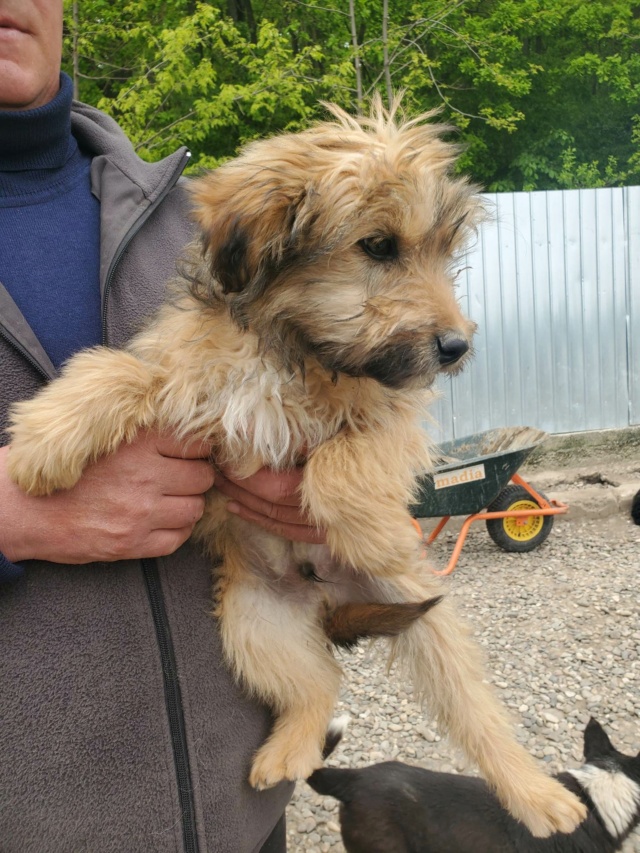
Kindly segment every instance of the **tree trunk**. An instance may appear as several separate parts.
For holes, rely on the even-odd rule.
[[[257,36],[257,30],[255,18],[252,6],[251,0],[228,0],[227,9],[229,15],[235,23],[241,22],[246,24],[249,30],[251,40],[255,43]]]
[[[78,44],[78,33],[79,29],[78,10],[78,0],[73,0],[72,9],[73,30],[72,37],[72,66],[73,98],[79,101],[79,67]]]
[[[351,29],[352,41],[354,56],[354,65],[356,80],[356,102],[358,112],[361,112],[363,95],[362,88],[362,73],[360,61],[359,49],[355,13],[355,0],[349,0],[349,13]]]
[[[383,70],[386,89],[387,101],[390,110],[393,100],[393,93],[389,60],[388,31],[389,7],[388,0],[383,0],[382,34],[383,56]]]

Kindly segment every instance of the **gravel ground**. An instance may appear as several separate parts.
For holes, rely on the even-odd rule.
[[[640,595],[639,591],[640,529],[619,516],[601,521],[557,521],[548,541],[536,551],[520,555],[503,553],[495,546],[479,523],[473,526],[455,572],[447,580],[449,589],[486,652],[490,677],[513,716],[519,740],[552,772],[581,765],[582,731],[590,715],[596,716],[605,726],[613,742],[622,752],[635,753],[640,747]],[[329,763],[352,767],[394,759],[448,772],[473,772],[412,699],[407,686],[386,675],[381,646],[369,646],[342,656],[346,677],[338,711],[352,717],[344,742]],[[288,811],[289,853],[342,853],[336,802],[299,783]],[[431,549],[431,561],[442,568],[455,541],[451,534]],[[640,835],[637,831],[624,848],[625,853],[640,853]]]

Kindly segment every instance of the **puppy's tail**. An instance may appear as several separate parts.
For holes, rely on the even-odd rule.
[[[360,640],[371,637],[395,637],[406,631],[409,626],[442,600],[442,595],[427,600],[418,602],[378,603],[353,603],[342,605],[327,614],[324,624],[325,633],[334,645],[350,649],[357,645]]]
[[[343,802],[350,800],[351,778],[357,771],[334,768],[319,768],[307,780],[308,784],[316,791],[321,794],[335,797]],[[323,753],[323,759],[328,758],[339,744],[348,726],[349,716],[345,715],[332,720],[327,731]]]

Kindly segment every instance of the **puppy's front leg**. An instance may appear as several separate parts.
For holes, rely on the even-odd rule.
[[[407,509],[413,498],[416,479],[429,465],[428,445],[423,431],[411,425],[399,424],[396,433],[374,430],[355,433],[345,430],[318,448],[310,457],[306,465],[302,488],[303,503],[313,521],[327,530],[327,542],[334,556],[352,566],[377,576],[402,572],[415,560],[421,546]]]
[[[100,456],[114,451],[124,441],[132,440],[139,428],[151,425],[155,419],[153,399],[157,386],[157,377],[151,368],[127,352],[100,347],[76,354],[58,377],[34,398],[14,405],[11,415],[11,447],[8,459],[9,476],[26,492],[33,495],[49,494],[55,490],[71,488],[79,479],[85,466]]]

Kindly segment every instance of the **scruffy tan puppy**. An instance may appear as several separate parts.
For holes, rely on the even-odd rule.
[[[407,666],[418,694],[428,698],[442,726],[479,766],[506,807],[537,835],[573,830],[586,811],[566,789],[542,773],[514,737],[505,714],[483,678],[481,656],[427,568],[407,510],[418,478],[430,465],[429,447],[421,423],[436,374],[459,369],[475,328],[460,313],[452,285],[453,259],[482,213],[474,187],[450,174],[455,151],[440,139],[442,129],[420,118],[400,124],[377,103],[370,119],[355,119],[332,107],[335,119],[296,135],[285,135],[249,145],[239,158],[194,183],[193,195],[204,244],[191,247],[181,278],[155,319],[122,352],[98,347],[74,356],[60,377],[34,399],[15,406],[9,472],[22,488],[35,496],[73,486],[87,464],[150,426],[213,443],[215,459],[248,476],[265,465],[281,470],[306,460],[301,498],[311,519],[327,531],[328,548],[300,545],[268,534],[226,513],[224,499],[213,489],[197,532],[223,563],[217,571],[217,611],[228,662],[248,691],[272,706],[277,717],[271,736],[255,756],[249,781],[259,789],[285,779],[303,779],[321,764],[321,750],[342,677],[328,638],[347,645],[363,635],[394,634],[392,653]]]

